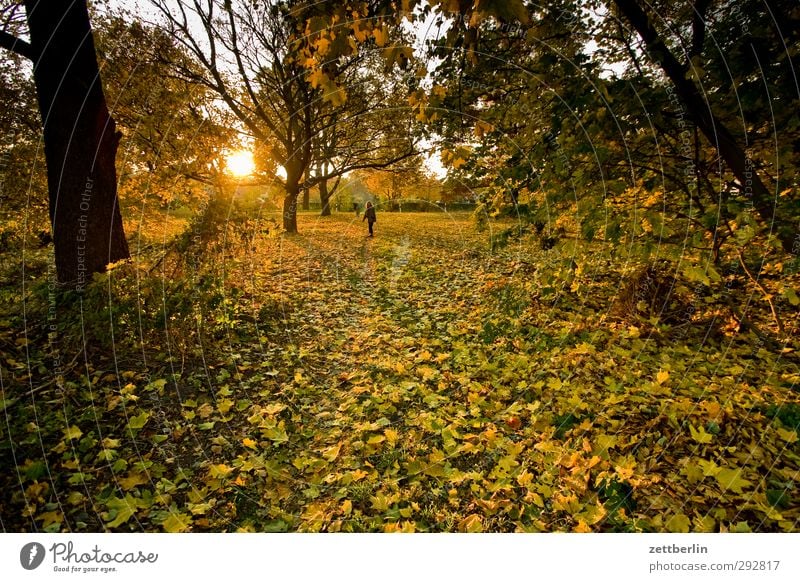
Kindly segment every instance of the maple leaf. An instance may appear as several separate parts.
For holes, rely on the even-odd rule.
[[[743,478],[741,469],[735,468],[729,468],[720,468],[716,475],[716,478],[721,487],[725,490],[730,490],[736,493],[742,493],[744,488],[751,486],[751,482]]]

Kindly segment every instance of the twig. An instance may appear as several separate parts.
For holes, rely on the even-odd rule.
[[[747,318],[744,314],[739,312],[738,309],[732,300],[726,296],[725,300],[734,318],[739,324],[742,329],[749,329],[767,346],[773,351],[777,351],[783,348],[783,345],[768,334],[762,331],[757,325]]]
[[[779,333],[784,336],[785,333],[784,326],[776,310],[771,296],[763,286],[753,275],[747,266],[742,253],[741,248],[737,252],[739,260],[747,276],[762,293],[769,305],[773,317],[778,327]]]

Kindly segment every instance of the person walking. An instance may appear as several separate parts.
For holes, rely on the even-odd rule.
[[[369,200],[366,204],[366,208],[362,220],[362,222],[367,219],[369,228],[369,236],[372,237],[374,236],[373,231],[373,226],[377,219],[375,209],[372,204]]]

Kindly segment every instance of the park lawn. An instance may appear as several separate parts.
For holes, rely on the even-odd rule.
[[[348,213],[326,218],[300,213],[298,235],[281,235],[267,216],[229,229],[180,273],[148,257],[99,277],[86,294],[82,327],[64,326],[66,353],[77,328],[86,333],[87,359],[65,369],[63,389],[52,378],[53,346],[31,332],[29,344],[7,323],[0,338],[17,352],[4,361],[2,448],[2,523],[4,530],[153,531],[797,531],[800,509],[797,383],[800,378],[794,348],[769,350],[753,335],[733,332],[715,305],[699,306],[690,323],[676,326],[627,318],[614,309],[616,298],[641,261],[629,247],[581,246],[567,240],[546,251],[530,236],[492,250],[487,232],[477,232],[469,214],[379,212],[375,238],[366,238],[366,224]],[[500,232],[514,223],[489,223]]]

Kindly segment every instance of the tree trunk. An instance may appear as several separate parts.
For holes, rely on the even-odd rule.
[[[693,81],[687,78],[685,69],[670,51],[636,0],[614,0],[621,13],[627,18],[644,42],[650,55],[661,67],[675,88],[677,94],[686,109],[686,114],[697,126],[721,156],[740,183],[746,197],[750,198],[754,208],[762,219],[777,235],[785,251],[791,254],[793,242],[791,232],[776,225],[775,206],[775,199],[769,192],[756,171],[753,163],[728,129],[714,114],[709,103],[705,101]]]
[[[306,211],[310,209],[310,195],[309,188],[305,187],[303,188],[302,209]]]
[[[51,0],[46,7],[36,0],[25,0],[32,47],[35,51],[34,77],[42,120],[49,193],[49,208],[55,251],[56,272],[59,282],[82,289],[88,275],[104,271],[108,263],[130,258],[118,201],[115,158],[120,136],[109,113],[102,88],[86,2],[73,0]]]
[[[297,233],[297,200],[299,192],[299,186],[287,184],[287,193],[284,199],[283,212],[283,222],[284,230],[288,233]]]
[[[319,187],[321,206],[321,216],[331,216],[330,199],[330,194],[328,188],[327,180],[323,180],[319,183]]]

